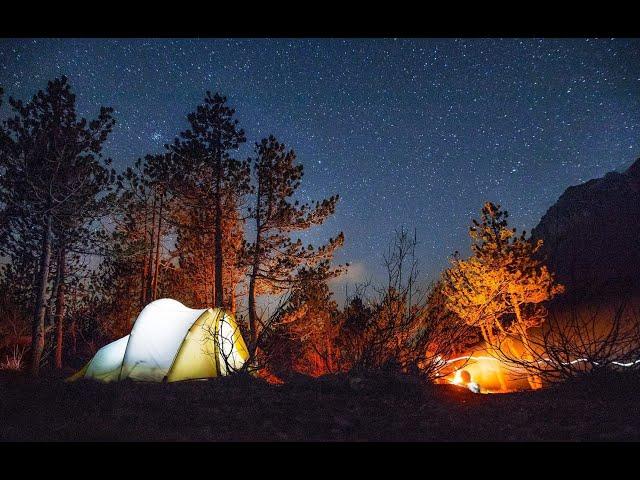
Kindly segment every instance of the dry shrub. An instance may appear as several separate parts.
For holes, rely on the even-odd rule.
[[[15,345],[9,354],[6,355],[4,360],[0,364],[0,370],[9,371],[21,371],[23,367],[24,363],[23,361],[26,348]]]
[[[526,372],[539,376],[548,384],[580,376],[598,374],[608,371],[628,371],[640,369],[640,311],[631,301],[618,301],[616,305],[596,304],[569,305],[562,310],[554,311],[550,314],[544,327],[530,337],[529,346],[516,345],[512,342],[506,341],[497,346],[497,352],[501,360],[512,369]],[[518,350],[526,349],[527,356]]]

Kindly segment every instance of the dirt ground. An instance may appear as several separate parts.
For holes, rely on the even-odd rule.
[[[316,379],[299,378],[282,385],[272,385],[257,379],[240,377],[168,384],[147,384],[128,382],[105,384],[88,381],[67,384],[50,374],[36,380],[0,372],[0,440],[5,441],[614,441],[640,441],[640,375],[610,375],[605,378],[576,381],[545,390],[481,396],[456,386],[426,384],[414,378],[389,374],[367,375],[335,375]]]

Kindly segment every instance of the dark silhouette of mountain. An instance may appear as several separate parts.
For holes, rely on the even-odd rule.
[[[567,287],[567,292],[578,298],[595,295],[620,295],[640,292],[640,158],[622,173],[609,172],[602,178],[590,180],[580,185],[569,187],[545,214],[538,225],[532,231],[532,238],[545,241],[541,253],[548,265],[557,275],[557,279]]]

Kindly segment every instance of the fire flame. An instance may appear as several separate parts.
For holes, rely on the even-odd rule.
[[[466,387],[473,391],[479,390],[483,393],[492,393],[513,391],[507,385],[505,368],[498,359],[490,356],[470,356],[452,359],[446,362],[454,366],[456,363],[465,362],[445,377],[445,382],[455,385]],[[466,372],[465,376],[462,372]]]
[[[455,385],[462,385],[463,383],[461,372],[463,371],[459,369],[454,372],[453,377],[448,381],[451,383]]]

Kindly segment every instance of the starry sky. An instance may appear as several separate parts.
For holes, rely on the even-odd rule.
[[[492,200],[509,210],[514,227],[530,230],[567,187],[629,166],[640,154],[640,39],[377,39],[0,39],[0,84],[9,95],[26,100],[54,76],[67,75],[78,100],[78,111],[93,118],[101,105],[114,107],[117,125],[104,150],[119,170],[145,154],[158,152],[187,126],[186,115],[203,99],[206,89],[227,95],[249,140],[237,156],[249,156],[254,142],[271,133],[296,151],[305,170],[301,199],[319,199],[338,192],[342,198],[334,218],[304,237],[317,243],[343,230],[347,240],[336,260],[353,264],[346,282],[382,278],[382,254],[395,229],[403,225],[417,231],[419,256],[424,277],[434,279],[454,250],[468,251],[467,228],[484,201]]]

